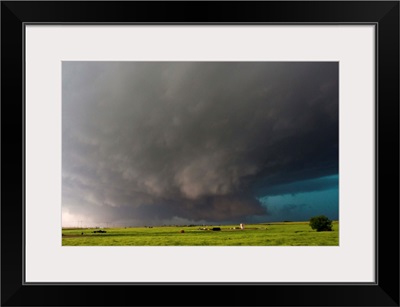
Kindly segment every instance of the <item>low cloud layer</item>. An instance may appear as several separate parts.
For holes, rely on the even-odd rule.
[[[259,202],[259,198],[268,195],[269,191],[283,191],[291,183],[336,174],[338,170],[338,63],[211,62],[63,62],[62,71],[62,203],[65,214],[93,223],[105,221],[123,225],[144,225],[164,223],[175,220],[198,222],[228,222],[245,221],[253,216],[268,214],[268,206]]]

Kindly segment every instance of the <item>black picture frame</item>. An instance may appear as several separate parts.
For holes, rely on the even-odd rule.
[[[2,128],[1,241],[1,306],[222,306],[399,306],[399,1],[198,1],[179,2],[131,1],[1,1],[1,124]],[[372,284],[347,283],[327,284],[290,284],[234,283],[230,284],[208,283],[194,283],[106,284],[24,284],[24,235],[24,148],[24,24],[31,22],[47,24],[56,23],[145,23],[186,24],[190,23],[241,24],[247,23],[308,24],[372,24],[376,26],[376,154],[376,243],[376,282]],[[358,221],[356,227],[362,227],[362,222]]]

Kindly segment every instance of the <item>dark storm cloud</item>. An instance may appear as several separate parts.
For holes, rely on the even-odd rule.
[[[264,195],[273,196],[280,195],[301,193],[310,192],[326,191],[327,190],[338,188],[338,176],[329,176],[325,177],[312,179],[308,179],[301,181],[296,181],[283,184],[269,185],[265,186],[262,190]]]
[[[268,194],[270,186],[284,186],[294,182],[338,173],[338,63],[306,63],[196,62],[63,62],[62,142],[63,208],[74,214],[89,216],[91,220],[138,221],[143,224],[175,218],[210,221],[238,221],[250,216],[265,214],[265,209],[257,199]]]

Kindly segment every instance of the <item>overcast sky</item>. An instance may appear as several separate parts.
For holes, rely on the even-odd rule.
[[[67,61],[62,63],[62,214],[63,226],[119,226],[182,224],[216,224],[295,220],[308,220],[312,215],[325,214],[332,219],[338,219],[338,62],[73,62]]]

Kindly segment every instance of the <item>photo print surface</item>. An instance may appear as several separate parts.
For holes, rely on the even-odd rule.
[[[306,246],[339,245],[339,62],[151,62],[63,61],[62,66],[62,246],[93,246]]]

